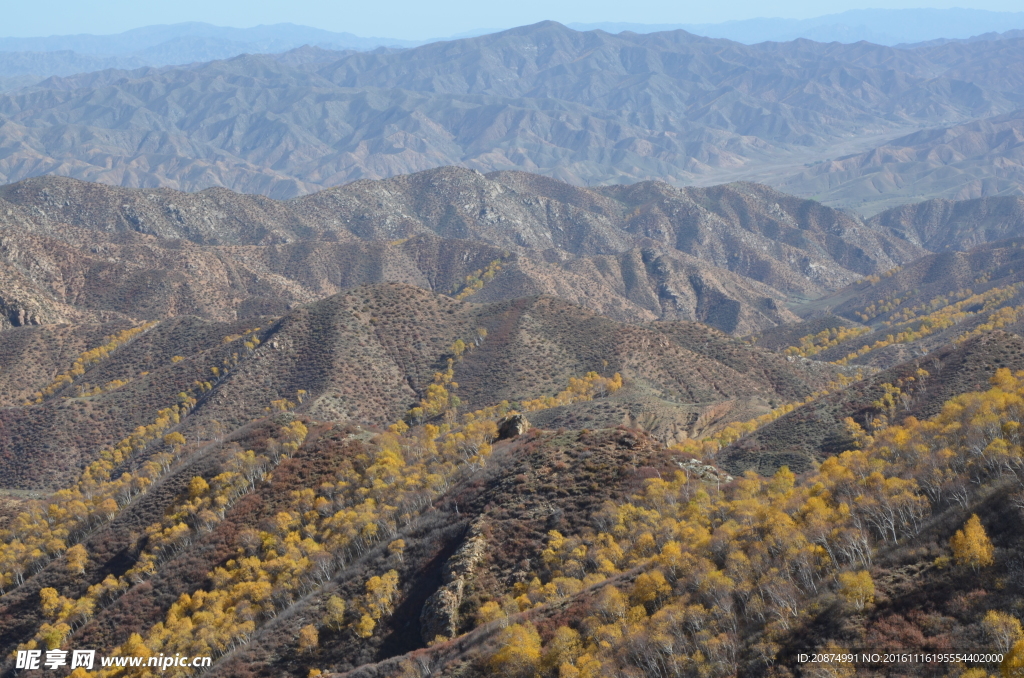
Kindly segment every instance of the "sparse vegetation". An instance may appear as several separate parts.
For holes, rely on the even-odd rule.
[[[492,261],[484,268],[475,271],[466,276],[465,281],[461,288],[453,293],[454,298],[458,300],[462,300],[476,293],[495,277],[501,270],[503,265],[503,260],[497,259]]]

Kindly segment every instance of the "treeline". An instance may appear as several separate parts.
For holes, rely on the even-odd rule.
[[[302,422],[294,421],[281,427],[277,438],[268,439],[265,454],[258,455],[252,450],[238,451],[233,454],[222,472],[208,482],[199,476],[192,477],[185,497],[169,509],[162,520],[146,527],[143,547],[134,565],[121,576],[107,575],[104,580],[89,587],[84,595],[76,599],[66,598],[50,587],[40,591],[43,614],[48,620],[28,642],[20,645],[19,649],[58,649],[79,626],[88,622],[96,611],[114,602],[133,585],[140,584],[155,573],[159,563],[168,560],[198,537],[211,531],[223,519],[228,508],[241,497],[253,491],[286,456],[296,451],[308,432]],[[75,571],[84,571],[85,548],[79,545],[68,551],[69,555],[76,549],[81,549],[77,559],[67,558],[68,568]]]
[[[1014,323],[1024,316],[1024,305],[1013,307],[1006,305],[1019,296],[1023,288],[1021,282],[1006,286],[994,288],[976,294],[969,288],[935,298],[919,306],[898,310],[898,306],[906,300],[898,298],[871,303],[864,311],[854,314],[866,322],[885,313],[893,314],[880,325],[896,329],[871,344],[866,344],[833,362],[840,365],[845,365],[874,351],[896,344],[911,343],[984,314],[989,314],[984,322],[957,337],[954,341],[959,342],[993,329],[998,329]],[[871,332],[869,327],[839,327],[800,337],[795,346],[791,346],[782,351],[786,355],[810,357]]]
[[[910,343],[963,322],[980,314],[998,312],[1008,302],[1020,293],[1021,285],[1016,284],[1004,287],[992,289],[980,294],[973,295],[913,320],[912,326],[902,331],[889,334],[884,338],[850,353],[841,359],[833,361],[837,364],[844,365],[873,351],[895,344]],[[992,323],[998,322],[990,317]]]
[[[838,345],[844,342],[855,338],[871,331],[869,327],[837,327],[824,330],[816,334],[807,335],[799,339],[797,345],[786,349],[783,354],[805,357],[809,357]]]
[[[477,270],[466,276],[464,283],[460,288],[453,293],[454,298],[458,300],[462,300],[474,294],[484,287],[484,285],[491,281],[503,267],[503,262],[501,259],[491,260],[485,268]]]
[[[974,291],[970,288],[965,288],[946,295],[940,295],[921,305],[897,311],[887,320],[882,323],[888,325],[901,324],[912,320],[923,315],[927,315],[958,301],[974,296]],[[874,311],[870,306],[868,310]]]
[[[714,434],[700,438],[686,439],[672,445],[671,449],[677,450],[692,457],[703,460],[712,460],[717,452],[728,445],[772,422],[799,407],[810,403],[863,379],[863,373],[859,371],[852,378],[841,373],[823,389],[811,393],[802,401],[783,404],[762,415],[743,422],[731,422]]]
[[[70,385],[85,373],[87,369],[106,359],[108,356],[157,324],[159,321],[149,321],[138,326],[127,329],[105,338],[105,343],[98,347],[85,351],[79,355],[68,370],[59,374],[47,385],[23,403],[23,405],[40,404],[47,398]]]
[[[141,426],[114,446],[101,451],[100,458],[87,466],[74,486],[57,491],[49,499],[31,502],[27,510],[19,513],[0,534],[0,595],[13,586],[21,586],[27,573],[38,571],[51,559],[60,555],[87,532],[101,523],[112,520],[133,498],[142,493],[169,468],[182,451],[185,440],[179,433],[164,433],[171,427],[178,424],[194,403],[194,399],[187,397],[180,404],[159,410],[152,424]],[[141,453],[155,440],[162,440],[166,448],[141,464],[135,473],[116,471],[130,458]]]

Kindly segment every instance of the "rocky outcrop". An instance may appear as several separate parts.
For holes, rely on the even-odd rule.
[[[691,459],[685,462],[677,462],[678,466],[686,473],[688,477],[695,477],[700,480],[707,482],[723,482],[727,483],[733,481],[733,477],[715,466],[706,464],[696,459]]]
[[[521,414],[515,414],[506,417],[499,422],[497,440],[513,439],[527,432],[531,426],[529,422],[525,416]]]
[[[37,325],[42,324],[38,316],[29,311],[16,306],[8,307],[0,301],[0,315],[2,315],[4,323],[12,327],[20,327],[28,325]]]
[[[425,643],[431,643],[439,636],[450,638],[458,635],[461,621],[459,611],[463,598],[463,593],[466,583],[473,575],[476,566],[485,553],[486,541],[482,533],[480,524],[476,523],[470,530],[466,540],[444,565],[442,572],[442,586],[426,600],[420,616],[421,635]]]
[[[0,295],[0,330],[16,327],[22,327],[32,325],[40,325],[46,322],[40,313],[39,304],[32,304],[38,308],[27,308],[25,303],[21,300],[16,298],[6,298]],[[56,320],[64,319],[57,316]]]

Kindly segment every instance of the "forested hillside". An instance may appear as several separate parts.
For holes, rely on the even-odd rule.
[[[46,675],[16,668],[17,652],[95,649],[100,657],[210,656],[208,669],[107,666],[56,675],[425,678],[429,676],[544,678],[908,675],[978,678],[1024,666],[1020,525],[1024,513],[1024,338],[1024,254],[1006,201],[914,205],[868,220],[752,184],[680,189],[654,182],[587,190],[535,175],[446,168],[383,181],[367,181],[284,202],[217,189],[200,193],[112,188],[66,179],[37,179],[0,188],[0,304],[6,320],[0,328],[0,674]],[[873,651],[999,654],[997,660],[805,663],[798,656]]]

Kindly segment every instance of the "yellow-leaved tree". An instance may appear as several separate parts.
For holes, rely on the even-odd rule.
[[[323,618],[323,623],[330,628],[338,630],[344,627],[345,618],[346,604],[344,600],[338,596],[334,595],[329,598],[325,607],[325,612]]]
[[[961,530],[958,530],[951,539],[950,543],[956,563],[963,566],[969,566],[976,572],[982,567],[990,566],[994,561],[994,548],[978,516],[974,513]]]
[[[574,668],[574,663],[583,653],[583,646],[580,634],[576,631],[570,628],[562,626],[557,629],[551,640],[544,649],[542,661],[545,668],[550,672],[560,671],[563,665]],[[567,667],[566,672],[570,672]]]
[[[66,567],[68,571],[77,574],[83,574],[88,563],[88,554],[86,549],[82,544],[78,544],[65,551],[65,557]]]
[[[1021,622],[1015,617],[1006,613],[991,609],[985,616],[982,622],[982,626],[986,634],[993,643],[1000,653],[1007,654],[1017,642],[1024,638]]]
[[[404,555],[404,551],[406,547],[406,543],[401,538],[390,543],[388,547],[388,552],[393,555],[396,556],[399,562],[403,562]]]
[[[354,626],[354,630],[358,636],[365,639],[371,637],[376,626],[376,621],[368,614],[363,614],[358,622]]]
[[[541,639],[535,627],[529,622],[511,625],[502,632],[500,649],[491,658],[489,663],[494,675],[505,676],[509,678],[525,678],[532,675],[536,672],[541,660]]]
[[[862,610],[874,601],[875,587],[869,571],[863,570],[858,572],[844,572],[839,574],[840,587],[839,592],[843,599],[858,611]]]
[[[319,644],[319,636],[317,628],[313,625],[306,625],[299,630],[299,649],[304,653],[310,653],[316,650]]]
[[[1008,653],[1006,653],[1000,666],[1000,670],[1003,678],[1024,678],[1024,639],[1017,641]]]

